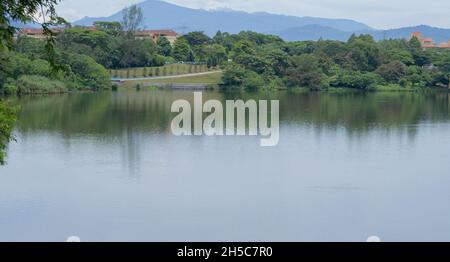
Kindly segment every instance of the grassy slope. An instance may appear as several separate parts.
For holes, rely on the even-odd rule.
[[[193,76],[183,77],[171,78],[159,79],[145,80],[141,80],[129,81],[122,83],[122,86],[127,87],[133,87],[139,84],[157,83],[160,84],[180,84],[184,83],[195,84],[212,84],[210,85],[218,84],[222,76],[222,75],[221,71],[217,73],[213,73],[205,75]]]
[[[166,76],[183,74],[205,72],[209,70],[205,65],[199,65],[177,64],[171,64],[173,65],[168,65],[160,67],[147,67],[145,71],[143,67],[137,68],[124,69],[116,70],[109,70],[112,77],[126,78],[145,77]]]

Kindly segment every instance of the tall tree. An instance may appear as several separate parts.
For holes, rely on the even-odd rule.
[[[94,24],[94,26],[98,29],[103,31],[113,36],[119,36],[122,32],[123,31],[122,24],[118,22],[111,22],[99,21],[95,21]]]
[[[159,54],[165,56],[170,56],[172,52],[172,47],[170,42],[167,38],[163,36],[164,37],[160,37],[157,42],[157,49]]]
[[[114,60],[117,47],[116,38],[104,31],[96,30],[96,31],[81,29],[83,28],[73,28],[65,30],[63,33],[58,34],[57,38],[57,46],[64,50],[69,52],[88,55],[95,59],[96,61],[106,67],[110,68]]]
[[[289,66],[286,72],[287,80],[290,86],[309,87],[312,89],[320,89],[326,87],[325,78],[326,77],[320,69],[320,65],[318,59],[314,56],[310,54],[303,54],[303,55],[291,57],[289,60]]]
[[[173,52],[173,56],[176,60],[184,62],[189,62],[194,61],[194,56],[191,48],[188,42],[185,38],[178,38],[174,45]]]
[[[128,39],[122,43],[119,47],[119,52],[118,56],[119,60],[118,63],[119,63],[116,67],[126,68],[127,67],[139,67],[152,66],[154,56],[156,52],[156,48],[154,42],[149,39],[142,40],[136,39]]]
[[[422,48],[420,40],[419,41],[418,37],[415,36],[411,38],[408,43],[409,47],[415,49],[420,49]]]
[[[143,14],[141,8],[136,5],[134,5],[130,7],[123,10],[123,15],[122,26],[128,37],[133,37],[135,32],[142,25],[143,19]]]
[[[187,34],[182,36],[184,37],[188,42],[190,46],[195,46],[207,44],[211,43],[211,38],[210,38],[205,34],[201,31],[193,31],[195,32],[190,32]]]
[[[399,61],[392,61],[392,62],[385,64],[381,65],[375,72],[381,76],[387,81],[397,83],[401,78],[407,74],[407,66],[401,62]]]

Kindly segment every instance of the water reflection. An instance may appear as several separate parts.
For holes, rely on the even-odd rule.
[[[204,100],[251,99],[280,99],[280,144],[273,148],[261,148],[257,137],[173,137],[170,131],[170,105],[177,99],[194,100],[192,91],[130,91],[126,92],[78,93],[63,95],[14,98],[22,108],[14,132],[19,142],[10,144],[7,165],[0,168],[0,240],[63,241],[69,236],[76,235],[87,241],[363,241],[369,236],[376,235],[387,241],[450,241],[450,212],[446,202],[450,195],[450,161],[450,111],[448,94],[379,93],[309,93],[275,92],[247,93],[210,91],[203,94]]]
[[[131,177],[139,173],[142,158],[145,153],[144,145],[150,134],[157,137],[171,136],[170,123],[174,115],[170,111],[171,103],[178,99],[185,99],[193,103],[193,91],[182,91],[158,90],[160,91],[79,93],[51,96],[43,96],[15,98],[14,102],[20,105],[21,109],[16,129],[25,142],[27,137],[40,133],[61,136],[66,149],[70,148],[72,142],[87,137],[91,139],[90,143],[116,145],[120,147],[120,161]],[[214,99],[221,101],[242,99],[269,100],[275,99],[280,100],[280,120],[282,139],[290,140],[282,135],[287,133],[300,137],[302,132],[294,133],[300,130],[311,129],[316,139],[344,132],[349,143],[357,143],[365,140],[368,135],[375,134],[383,137],[396,136],[399,141],[406,136],[409,146],[413,145],[419,125],[449,122],[450,94],[443,93],[433,94],[393,93],[314,93],[276,92],[261,92],[257,93],[208,91],[203,93],[203,101]]]
[[[319,131],[323,129],[335,129],[343,127],[351,135],[378,130],[407,129],[413,133],[415,129],[406,128],[425,122],[437,122],[448,121],[450,108],[450,94],[376,93],[312,93],[270,92],[250,93],[230,92],[226,93],[212,91],[203,93],[204,100],[215,99],[223,102],[230,99],[280,100],[280,118],[284,125],[296,124],[311,125]],[[17,99],[22,108],[17,126],[18,130],[22,133],[39,130],[48,132],[55,131],[66,137],[81,134],[98,135],[112,137],[119,137],[126,133],[135,132],[168,133],[171,119],[170,107],[173,101],[183,98],[193,103],[193,93],[189,91],[169,91],[133,92],[124,92],[80,93],[56,96],[28,97]]]

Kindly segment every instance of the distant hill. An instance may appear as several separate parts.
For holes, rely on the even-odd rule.
[[[144,28],[152,29],[161,28],[169,28],[181,33],[185,33],[191,31],[202,31],[211,36],[219,30],[232,33],[237,33],[243,30],[249,30],[261,33],[268,33],[280,36],[287,41],[313,40],[324,39],[346,41],[353,33],[358,34],[364,33],[373,35],[376,40],[395,38],[408,38],[413,31],[421,31],[425,37],[433,38],[438,43],[450,41],[450,29],[444,29],[431,27],[425,25],[386,30],[376,30],[362,23],[346,19],[331,19],[311,17],[301,17],[281,15],[260,12],[258,13],[249,13],[240,11],[226,10],[212,10],[194,9],[183,7],[162,1],[158,0],[148,0],[139,4],[143,11],[144,17]],[[92,25],[94,21],[122,21],[122,11],[107,17],[86,17],[73,23],[76,25]]]
[[[372,28],[364,24],[352,20],[342,19],[330,19],[310,17],[301,17],[271,14],[262,12],[256,13],[249,13],[240,11],[224,10],[210,10],[194,9],[183,7],[157,0],[149,0],[138,4],[142,9],[144,16],[144,27],[149,28],[170,28],[182,32],[186,32],[196,30],[200,30],[210,35],[214,35],[219,30],[233,33],[237,33],[243,30],[249,30],[263,33],[274,32],[289,28],[310,25],[318,25],[333,28],[344,31],[353,31],[372,30]],[[122,21],[122,11],[107,17],[101,17],[97,18],[87,17],[73,23],[76,25],[91,25],[95,21],[101,20],[106,21]]]
[[[11,24],[11,26],[18,28],[39,28],[42,26],[38,23],[29,23],[23,24],[25,23],[13,21]]]
[[[276,32],[272,32],[272,34],[277,35],[284,39],[286,41],[300,41],[313,40],[315,41],[321,39],[332,40],[347,41],[348,39],[353,33],[352,31],[344,31],[340,30],[330,27],[318,25],[307,25],[305,26],[289,28],[281,31]]]
[[[271,33],[279,36],[288,41],[298,41],[323,39],[345,41],[354,33],[358,35],[361,34],[369,34],[373,36],[375,40],[379,41],[385,39],[402,39],[409,38],[412,32],[420,31],[424,37],[433,38],[437,44],[449,41],[450,39],[450,29],[437,28],[424,25],[394,29],[384,30],[369,30],[355,31],[353,32],[340,30],[330,27],[315,25],[308,25],[306,26],[289,28],[287,29]]]
[[[445,29],[432,27],[424,25],[419,25],[419,26],[399,28],[397,29],[384,30],[372,32],[368,32],[373,35],[376,40],[379,40],[393,38],[408,38],[412,32],[416,32],[417,31],[422,32],[422,36],[429,38],[433,38],[436,43],[446,42],[450,40],[450,29]]]

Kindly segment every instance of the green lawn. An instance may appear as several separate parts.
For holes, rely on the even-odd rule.
[[[206,65],[200,65],[178,64],[170,64],[172,65],[167,65],[159,67],[141,67],[125,69],[113,70],[109,70],[112,77],[117,78],[127,78],[148,77],[167,76],[183,74],[196,73],[209,71]]]
[[[141,80],[134,80],[123,82],[121,85],[124,87],[134,87],[138,84],[158,83],[159,84],[181,84],[185,83],[190,84],[202,84],[215,85],[220,82],[222,76],[222,72],[210,73],[212,74],[193,76],[181,77],[161,79]]]

